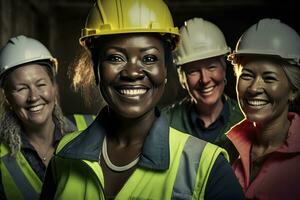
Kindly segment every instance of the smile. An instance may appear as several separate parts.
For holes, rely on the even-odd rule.
[[[210,86],[212,87],[208,87],[201,89],[201,92],[206,93],[207,93],[211,92],[214,88],[214,86]]]
[[[38,112],[42,110],[44,106],[45,105],[36,105],[38,106],[33,106],[28,108],[27,110],[29,110],[31,112]]]
[[[268,104],[269,102],[265,100],[246,100],[247,104],[251,106],[263,106]]]
[[[147,91],[147,89],[121,89],[119,90],[118,90],[120,94],[125,95],[131,96],[142,95],[146,93]]]

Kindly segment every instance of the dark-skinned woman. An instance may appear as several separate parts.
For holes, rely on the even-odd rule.
[[[32,200],[39,199],[39,195],[41,190],[46,168],[53,154],[55,148],[64,133],[84,129],[92,120],[92,116],[85,115],[74,115],[67,120],[63,115],[57,101],[58,95],[58,91],[55,79],[55,75],[57,68],[57,62],[44,45],[35,39],[26,37],[21,35],[10,39],[0,52],[0,76],[1,94],[0,117],[0,199],[28,199]]]
[[[296,100],[299,96],[300,86],[300,38],[297,32],[287,25],[276,19],[263,19],[249,28],[241,37],[237,44],[236,49],[233,54],[228,58],[234,62],[237,78],[237,88],[239,104],[247,119],[235,126],[227,135],[236,147],[240,155],[239,159],[233,163],[234,170],[243,188],[247,199],[270,199],[274,200],[281,199],[299,199],[300,193],[299,187],[300,173],[300,119],[298,114],[291,111],[290,107]]]
[[[169,123],[156,107],[164,91],[166,80],[168,62],[172,62],[171,53],[178,40],[178,29],[174,27],[171,15],[165,3],[161,0],[98,0],[90,12],[80,40],[81,44],[90,51],[94,65],[94,73],[101,92],[108,105],[101,111],[95,120],[85,131],[68,135],[62,139],[48,169],[44,186],[42,192],[42,199],[205,199],[243,199],[243,194],[230,166],[223,156],[227,157],[226,152],[221,148],[169,127]]]

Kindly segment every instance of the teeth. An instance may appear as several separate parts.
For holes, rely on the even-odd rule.
[[[214,88],[213,85],[212,87],[204,88],[201,90],[201,92],[206,93],[207,93],[211,92]]]
[[[265,100],[247,100],[247,103],[252,106],[262,106],[267,104],[269,103]]]
[[[119,90],[120,93],[124,95],[141,95],[146,93],[148,91],[145,89],[123,89]]]
[[[43,107],[43,105],[37,105],[39,106],[30,107],[28,110],[32,112],[36,112],[42,109]]]

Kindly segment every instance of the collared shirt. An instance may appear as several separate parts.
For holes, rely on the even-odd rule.
[[[46,169],[46,167],[42,160],[35,149],[30,143],[24,135],[22,135],[21,138],[22,144],[21,151],[25,158],[28,162],[36,174],[37,174],[41,181],[43,181],[45,175]],[[53,147],[57,147],[56,146],[61,138],[62,138],[62,133],[58,127],[56,125],[53,137]]]
[[[222,128],[223,128],[229,119],[229,107],[228,102],[222,99],[223,103],[223,108],[220,114],[216,120],[216,121],[212,123],[209,127],[205,127],[204,123],[199,117],[196,111],[196,109],[191,109],[190,114],[191,120],[195,128],[196,133],[198,138],[202,139],[209,142],[214,143],[219,135],[219,134],[223,134],[225,133],[221,133]]]
[[[240,158],[233,163],[234,170],[245,193],[246,199],[270,199],[274,200],[279,199],[295,199],[300,197],[299,182],[300,184],[300,131],[300,116],[295,113],[289,113],[288,118],[291,123],[286,140],[278,149],[265,156],[260,167],[260,169],[256,177],[252,180],[250,180],[251,167],[250,152],[251,154],[252,137],[256,130],[251,122],[247,120],[245,120],[241,123],[235,126],[227,135],[234,144],[240,154]]]

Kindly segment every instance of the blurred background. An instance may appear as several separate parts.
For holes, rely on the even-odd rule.
[[[68,68],[80,51],[78,40],[80,36],[80,30],[84,27],[85,19],[94,0],[0,0],[0,48],[4,45],[9,38],[22,34],[39,40],[48,47],[51,52],[59,61],[58,82],[60,91],[61,105],[63,110],[66,114],[79,113],[91,113],[95,114],[99,111],[100,104],[88,105],[84,103],[83,98],[80,94],[71,90],[70,85],[70,80],[67,75]],[[243,32],[251,25],[255,23],[262,18],[277,18],[291,26],[300,34],[300,24],[298,18],[299,8],[294,0],[287,0],[283,1],[277,0],[165,0],[169,7],[172,13],[175,25],[179,27],[183,25],[184,21],[194,17],[201,17],[214,23],[222,30],[226,38],[228,44],[234,50],[235,44]],[[168,82],[166,91],[160,104],[165,105],[171,103],[180,98],[185,94],[179,86],[175,68],[169,68]],[[228,82],[225,91],[229,96],[235,98],[235,78],[228,62]]]

